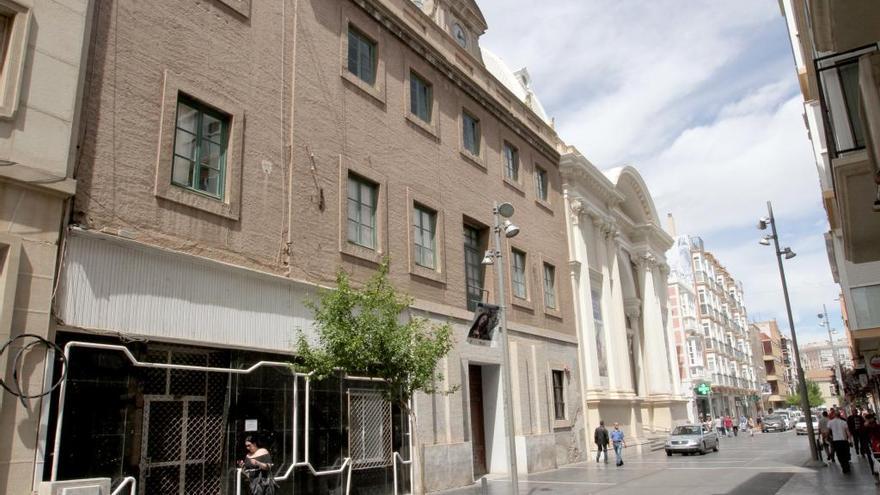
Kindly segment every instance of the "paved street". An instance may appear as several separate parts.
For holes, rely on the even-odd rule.
[[[792,431],[784,433],[769,433],[753,437],[743,436],[722,440],[720,452],[700,456],[667,456],[662,450],[639,456],[625,454],[625,466],[616,468],[612,457],[608,465],[587,462],[565,467],[554,471],[521,477],[520,494],[584,494],[593,493],[610,494],[666,495],[675,494],[690,495],[705,494],[709,495],[732,494],[738,495],[873,494],[879,493],[873,481],[866,461],[854,460],[852,473],[845,477],[837,464],[826,467],[809,467],[806,437],[796,435]],[[497,479],[489,481],[489,495],[509,493],[506,480]],[[445,492],[444,495],[477,495],[482,492],[478,486]]]

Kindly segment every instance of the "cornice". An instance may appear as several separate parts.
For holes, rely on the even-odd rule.
[[[587,190],[594,193],[609,204],[610,209],[625,201],[625,196],[617,190],[614,184],[597,168],[591,163],[573,146],[564,146],[560,161],[560,170],[564,181],[575,186],[582,186]]]
[[[350,0],[363,10],[403,43],[429,63],[440,73],[447,77],[456,87],[465,92],[493,116],[513,130],[518,136],[541,153],[554,164],[559,164],[560,153],[556,148],[557,143],[544,139],[485,90],[477,84],[472,75],[469,75],[451,61],[429,41],[391,11],[387,4],[395,4],[398,9],[410,13],[414,16],[423,16],[425,22],[435,27],[434,21],[408,0]],[[482,76],[493,79],[497,84],[495,89],[504,92],[512,104],[520,107],[528,113],[535,114],[531,110],[480,64],[476,64],[475,70],[480,71]],[[548,129],[558,141],[554,130],[535,115],[535,123]]]

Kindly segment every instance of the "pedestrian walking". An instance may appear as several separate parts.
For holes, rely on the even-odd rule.
[[[724,421],[723,417],[720,416],[715,419],[715,428],[719,437],[721,437],[725,435],[724,425]]]
[[[728,415],[727,414],[724,418],[724,426],[726,434],[727,437],[731,437],[733,434],[733,430],[734,424],[732,418]]]
[[[755,425],[754,420],[751,416],[747,420],[747,429],[750,437],[754,436]]]
[[[616,457],[616,465],[619,467],[624,464],[622,454],[622,449],[626,447],[623,431],[619,429],[619,423],[614,423],[614,427],[610,434],[610,438],[613,446]]]
[[[833,462],[834,458],[831,441],[830,443],[828,424],[829,422],[829,415],[827,411],[823,411],[821,416],[818,422],[820,446],[825,453],[825,455],[828,461]]]
[[[865,424],[860,412],[859,408],[855,407],[850,411],[851,413],[846,420],[851,439],[857,456],[861,454],[861,450],[860,449],[861,445],[859,440],[861,433],[862,426]]]
[[[866,421],[863,430],[863,434],[867,440],[867,444],[862,447],[867,450],[869,454],[867,457],[872,474],[875,479],[875,484],[880,482],[880,478],[878,478],[878,470],[875,466],[875,462],[880,454],[880,424],[877,424],[876,417],[872,412],[866,415]]]
[[[840,464],[843,473],[847,475],[850,471],[850,454],[851,436],[847,422],[839,417],[835,417],[829,421],[828,426],[831,436],[836,457]]]
[[[735,428],[735,437],[737,433],[737,430],[745,432],[747,428],[747,419],[745,415],[741,415],[739,419],[739,423],[737,428]]]
[[[274,495],[278,486],[271,471],[273,464],[271,455],[267,449],[259,445],[255,437],[251,436],[247,436],[244,443],[247,454],[244,459],[238,461],[238,465],[242,470],[243,474],[248,478],[250,491],[252,495]]]
[[[596,462],[598,463],[602,454],[604,453],[604,461],[607,465],[608,459],[608,446],[610,442],[610,438],[609,433],[604,424],[604,420],[600,420],[600,425],[594,430],[594,441],[597,446],[597,451]]]

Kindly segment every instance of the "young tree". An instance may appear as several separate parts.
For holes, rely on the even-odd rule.
[[[819,385],[815,382],[810,380],[806,380],[808,396],[808,401],[811,408],[820,406],[825,402]],[[797,407],[801,407],[801,400],[800,391],[797,394],[789,395],[786,400],[789,405]]]
[[[310,343],[300,331],[296,351],[301,360],[300,368],[313,373],[312,378],[318,380],[337,373],[374,377],[382,380],[381,387],[386,399],[400,407],[412,421],[414,431],[417,419],[410,407],[410,400],[416,392],[433,393],[455,391],[438,389],[436,385],[443,382],[443,375],[437,371],[437,364],[453,347],[452,329],[448,324],[432,325],[424,318],[404,314],[412,302],[410,297],[397,292],[388,280],[388,260],[385,259],[373,277],[361,288],[352,287],[348,275],[340,269],[337,274],[335,289],[320,291],[319,302],[307,302],[308,307],[314,312],[317,343]]]

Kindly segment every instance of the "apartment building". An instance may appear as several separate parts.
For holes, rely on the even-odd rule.
[[[29,494],[38,485],[43,465],[39,453],[41,433],[41,414],[49,408],[49,401],[40,396],[51,384],[44,359],[48,349],[27,334],[51,340],[55,330],[51,312],[52,291],[56,285],[57,258],[63,224],[70,210],[71,198],[76,191],[76,182],[73,178],[87,47],[90,32],[91,2],[84,0],[53,2],[29,0],[0,0],[0,165],[0,344],[5,348],[0,360],[3,381],[11,389],[36,398],[22,400],[3,389],[0,393],[0,493]],[[13,365],[15,357],[24,349],[22,361]]]
[[[567,275],[566,213],[559,167],[559,139],[531,88],[527,70],[514,72],[479,45],[487,24],[475,1],[335,0],[261,2],[245,0],[122,0],[96,3],[83,114],[85,129],[75,175],[79,188],[64,240],[55,310],[56,342],[69,349],[67,384],[37,431],[36,482],[100,477],[137,485],[140,493],[232,493],[236,487],[235,460],[243,457],[245,437],[254,435],[272,451],[281,493],[330,493],[349,483],[363,490],[428,492],[470,484],[485,474],[506,475],[508,463],[502,410],[499,347],[474,344],[465,337],[477,301],[499,302],[494,269],[506,271],[512,363],[513,417],[520,472],[541,471],[582,460],[586,448],[576,325]],[[440,365],[448,395],[417,396],[415,427],[368,382],[351,376],[317,383],[287,367],[298,332],[314,338],[308,301],[343,268],[356,284],[364,282],[387,256],[393,285],[415,298],[409,314],[452,325],[457,346]],[[493,266],[480,263],[490,243],[494,201],[511,203],[519,235],[505,241]],[[421,461],[411,473],[408,461],[416,450]],[[37,429],[32,420],[16,427]]]
[[[687,420],[687,400],[682,397],[671,336],[665,317],[667,304],[665,281],[669,271],[664,254],[673,241],[662,229],[649,190],[638,172],[629,166],[601,172],[574,147],[567,147],[560,164],[566,203],[574,305],[578,331],[587,431],[592,431],[603,419],[606,424],[620,423],[630,439],[627,444],[634,446],[643,444],[658,436],[665,437],[674,425]]]
[[[669,320],[674,333],[683,390],[688,393],[694,405],[690,411],[696,418],[708,415],[754,416],[759,409],[757,398],[761,390],[755,371],[757,365],[752,346],[753,334],[747,320],[747,312],[744,305],[742,284],[733,277],[712,252],[706,250],[702,239],[696,236],[683,235],[675,237],[675,243],[667,254],[671,264],[667,290],[670,299]],[[701,383],[711,384],[711,396],[696,396],[693,389]]]
[[[786,364],[784,356],[784,338],[780,331],[776,319],[752,324],[760,331],[763,354],[763,361],[767,386],[762,392],[765,409],[787,407],[786,397],[791,394],[792,386],[790,378],[790,366]]]
[[[804,117],[813,147],[823,203],[830,228],[825,237],[832,274],[841,287],[843,312],[847,318],[853,357],[856,361],[870,360],[880,353],[880,218],[880,4],[872,0],[782,0],[780,6],[787,22],[799,82],[804,101]],[[875,398],[880,390],[875,379],[872,383]]]
[[[818,369],[833,369],[837,361],[843,369],[853,369],[853,363],[850,352],[851,347],[849,341],[845,339],[837,339],[832,345],[829,341],[815,342],[804,345],[800,347],[800,355],[804,371]]]

